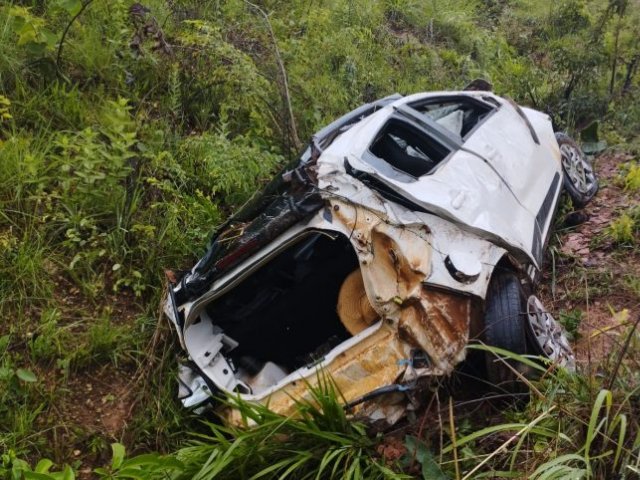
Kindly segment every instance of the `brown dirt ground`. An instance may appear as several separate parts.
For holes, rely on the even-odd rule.
[[[123,442],[126,438],[128,423],[132,417],[136,403],[136,369],[130,360],[123,365],[103,364],[91,364],[70,373],[68,378],[54,365],[38,367],[38,376],[44,380],[49,397],[56,400],[46,406],[47,415],[41,421],[48,434],[50,445],[54,450],[54,459],[58,464],[69,463],[77,467],[80,478],[92,478],[92,468],[102,466],[110,460],[109,444],[113,442]],[[106,314],[113,325],[131,324],[143,311],[134,295],[127,291],[103,295],[93,304],[88,304],[86,296],[67,279],[59,275],[54,294],[59,300],[58,304],[61,311],[59,324],[64,326],[72,333],[78,333],[85,329],[89,320]],[[104,289],[110,293],[112,288]]]
[[[65,388],[67,394],[59,412],[61,417],[74,424],[82,426],[84,430],[101,434],[111,441],[116,441],[120,440],[130,414],[129,401],[131,391],[130,384],[132,377],[132,372],[124,370],[114,370],[112,366],[106,366],[91,372],[84,372],[71,379]]]
[[[76,463],[79,467],[80,478],[90,478],[92,469],[107,462],[110,454],[109,443],[123,441],[135,404],[135,397],[131,382],[136,373],[130,368],[116,368],[110,364],[102,367],[86,368],[73,375],[67,381],[48,382],[53,395],[60,399],[48,408],[48,418],[42,420],[48,424],[51,445],[56,448],[55,459],[62,463]]]
[[[632,158],[625,153],[607,153],[596,159],[595,164],[600,182],[600,191],[584,211],[588,216],[588,220],[576,227],[558,231],[554,244],[558,252],[555,257],[555,276],[552,255],[548,256],[544,277],[541,283],[541,294],[547,307],[557,317],[560,312],[583,311],[574,348],[579,363],[590,368],[611,361],[611,355],[617,351],[616,346],[622,345],[629,326],[640,313],[640,298],[624,283],[630,278],[640,279],[640,249],[615,245],[605,230],[624,208],[640,203],[640,195],[626,192],[620,187],[619,166]]]

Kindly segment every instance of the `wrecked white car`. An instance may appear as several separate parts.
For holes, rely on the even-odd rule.
[[[558,364],[571,367],[574,358],[562,330],[533,293],[556,208],[564,187],[578,207],[586,204],[597,191],[597,181],[591,166],[575,142],[563,134],[555,134],[549,117],[483,90],[394,95],[356,109],[315,134],[301,158],[220,228],[204,258],[169,287],[165,309],[190,360],[180,370],[180,397],[186,407],[198,407],[212,401],[217,393],[236,394],[248,401],[266,403],[274,410],[286,414],[293,410],[295,400],[306,396],[320,369],[332,377],[348,405],[370,420],[395,421],[416,398],[415,389],[432,379],[449,374],[464,359],[470,338],[518,353],[542,354]],[[498,384],[510,375],[504,362],[486,359],[488,380]]]

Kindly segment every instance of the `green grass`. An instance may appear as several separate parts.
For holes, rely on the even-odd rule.
[[[4,469],[23,465],[18,459],[50,458],[59,466],[67,463],[78,469],[92,468],[106,459],[105,445],[120,439],[130,453],[183,451],[168,459],[157,454],[148,462],[183,461],[185,431],[207,431],[208,438],[192,449],[191,475],[203,467],[202,460],[215,449],[248,453],[252,442],[264,442],[279,421],[300,442],[300,468],[317,468],[324,457],[313,446],[325,432],[340,431],[339,446],[330,468],[343,458],[340,474],[384,476],[372,452],[377,440],[367,438],[359,425],[326,423],[323,416],[299,423],[245,407],[251,415],[263,415],[266,424],[254,434],[203,427],[175,400],[176,345],[157,311],[164,284],[164,269],[188,269],[203,251],[213,228],[297,153],[295,138],[306,139],[317,129],[357,105],[391,93],[460,88],[478,76],[490,79],[498,93],[549,112],[559,128],[571,130],[598,116],[608,136],[629,146],[637,145],[640,108],[630,97],[638,92],[638,79],[632,75],[629,92],[623,91],[626,69],[637,53],[635,29],[639,13],[629,8],[622,17],[596,0],[564,0],[556,3],[441,0],[430,2],[411,0],[333,0],[326,2],[265,2],[270,24],[244,1],[214,2],[149,0],[142,3],[148,12],[137,13],[131,0],[91,2],[76,19],[80,0],[6,2],[0,6],[0,315],[0,448]],[[117,440],[65,415],[69,400],[61,391],[112,370],[130,376],[131,412],[126,433]],[[567,296],[607,295],[620,286],[627,292],[638,292],[637,279],[577,268],[564,281],[581,287]],[[638,211],[625,209],[604,236],[623,252],[637,248]],[[412,469],[418,459],[424,472],[443,461],[443,470],[452,474],[452,460],[433,456],[434,444],[421,437],[411,445],[415,458],[398,468]],[[637,193],[638,164],[629,161],[619,182],[629,196]],[[473,469],[477,442],[468,442],[460,452],[459,464]],[[285,100],[284,79],[276,61],[276,47],[286,68],[292,112]],[[567,458],[561,468],[601,468],[584,459]],[[287,458],[272,456],[269,460],[281,474],[291,465]],[[619,63],[612,96],[608,93],[613,56]],[[578,312],[567,311],[563,320],[577,329]],[[525,425],[545,410],[530,411],[518,423]],[[266,460],[256,455],[250,471],[259,472]],[[612,40],[618,20],[622,28],[616,52]],[[237,472],[239,459],[229,456],[228,472]],[[556,378],[556,388],[575,388]],[[575,410],[593,407],[592,397]],[[123,469],[118,451],[113,469]],[[561,444],[557,452],[576,452]],[[325,406],[342,419],[334,404]],[[44,462],[39,470],[57,470]]]
[[[631,475],[640,464],[639,424],[634,412],[640,386],[632,357],[637,354],[632,345],[637,342],[636,325],[630,325],[624,333],[625,341],[612,352],[614,360],[592,377],[586,369],[573,374],[562,370],[550,369],[532,359],[485,347],[481,349],[529,365],[537,374],[535,380],[525,380],[531,389],[531,398],[525,408],[507,408],[503,422],[469,428],[458,416],[465,416],[465,402],[450,401],[442,413],[450,422],[438,423],[438,415],[431,419],[432,427],[404,437],[405,452],[394,461],[385,461],[377,447],[385,440],[380,436],[370,436],[363,425],[351,420],[345,415],[338,393],[329,379],[322,377],[319,386],[311,389],[311,400],[297,403],[295,416],[286,417],[273,413],[265,407],[230,398],[224,403],[239,410],[246,422],[245,426],[227,427],[205,421],[200,433],[192,434],[186,445],[169,455],[151,454],[125,457],[125,447],[114,443],[112,464],[95,471],[98,477],[159,479],[224,478],[387,478],[415,478],[398,472],[408,470],[426,479],[455,478],[611,478],[620,474]],[[14,457],[6,457],[5,462],[6,473],[30,469],[29,465]]]
[[[625,245],[629,247],[637,247],[640,240],[640,208],[636,205],[624,209],[611,223],[607,229],[607,233],[614,243],[621,245]]]
[[[125,446],[113,443],[113,459],[108,467],[95,469],[95,473],[101,478],[136,478],[155,479],[254,478],[399,479],[411,477],[395,472],[378,457],[375,447],[381,443],[381,437],[368,437],[364,425],[349,420],[342,407],[338,394],[329,379],[323,378],[317,387],[311,388],[311,399],[297,403],[296,418],[280,416],[261,406],[251,405],[233,398],[226,401],[228,406],[238,408],[246,422],[255,427],[223,427],[216,423],[205,423],[203,433],[191,437],[187,445],[171,455],[148,454],[125,458]],[[19,459],[8,457],[5,461],[5,472],[20,476],[21,471],[31,472],[31,468]],[[53,466],[49,461],[40,461],[40,473],[49,474],[42,465]],[[56,478],[52,474],[44,478]]]

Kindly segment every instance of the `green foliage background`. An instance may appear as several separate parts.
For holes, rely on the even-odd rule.
[[[459,89],[478,76],[491,80],[497,93],[550,113],[558,129],[579,130],[597,120],[610,143],[626,143],[631,150],[637,148],[640,108],[637,99],[640,52],[640,6],[637,0],[323,0],[263,1],[256,7],[246,1],[146,0],[139,3],[128,0],[16,0],[0,3],[0,364],[0,449],[11,457],[47,455],[57,462],[72,461],[74,448],[99,462],[110,439],[85,430],[82,425],[62,423],[58,409],[76,378],[110,369],[124,377],[146,381],[134,383],[138,398],[125,442],[139,450],[172,448],[181,442],[188,417],[173,400],[172,361],[164,362],[170,347],[156,321],[165,268],[188,268],[205,247],[209,232],[299,150],[299,142],[331,120],[362,103],[397,92]],[[293,119],[290,114],[279,57],[286,69]]]

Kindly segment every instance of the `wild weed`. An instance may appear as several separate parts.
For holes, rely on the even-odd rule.
[[[341,404],[339,395],[330,380],[325,378],[315,387],[310,387],[311,400],[297,402],[295,416],[286,417],[273,413],[266,407],[230,399],[227,406],[238,409],[247,425],[239,427],[225,427],[209,423],[210,433],[202,435],[193,445],[178,452],[177,457],[185,466],[186,478],[250,478],[364,478],[407,478],[395,473],[376,458],[375,447],[377,440],[368,437],[364,426],[348,419]]]
[[[612,221],[607,230],[609,235],[616,244],[633,244],[637,239],[637,232],[639,228],[634,217],[627,212],[623,212],[619,217]]]
[[[613,360],[607,370],[592,378],[585,377],[587,370],[571,373],[544,363],[532,364],[529,358],[502,351],[495,354],[529,365],[539,372],[536,380],[526,380],[531,390],[531,398],[525,410],[517,415],[521,420],[517,422],[499,423],[457,438],[444,448],[445,464],[450,464],[453,449],[468,448],[467,455],[457,461],[465,474],[460,478],[477,478],[480,472],[499,478],[523,477],[541,479],[582,478],[612,478],[618,474],[628,474],[639,463],[640,447],[636,437],[640,427],[633,413],[639,385],[637,376],[627,374],[637,353],[634,346],[637,335],[634,324],[627,326],[626,339],[613,354]],[[487,450],[482,446],[492,443],[489,439],[499,434],[504,433],[499,447]]]
[[[624,177],[624,189],[630,192],[637,192],[640,188],[640,164],[636,163],[630,163],[627,171]]]

